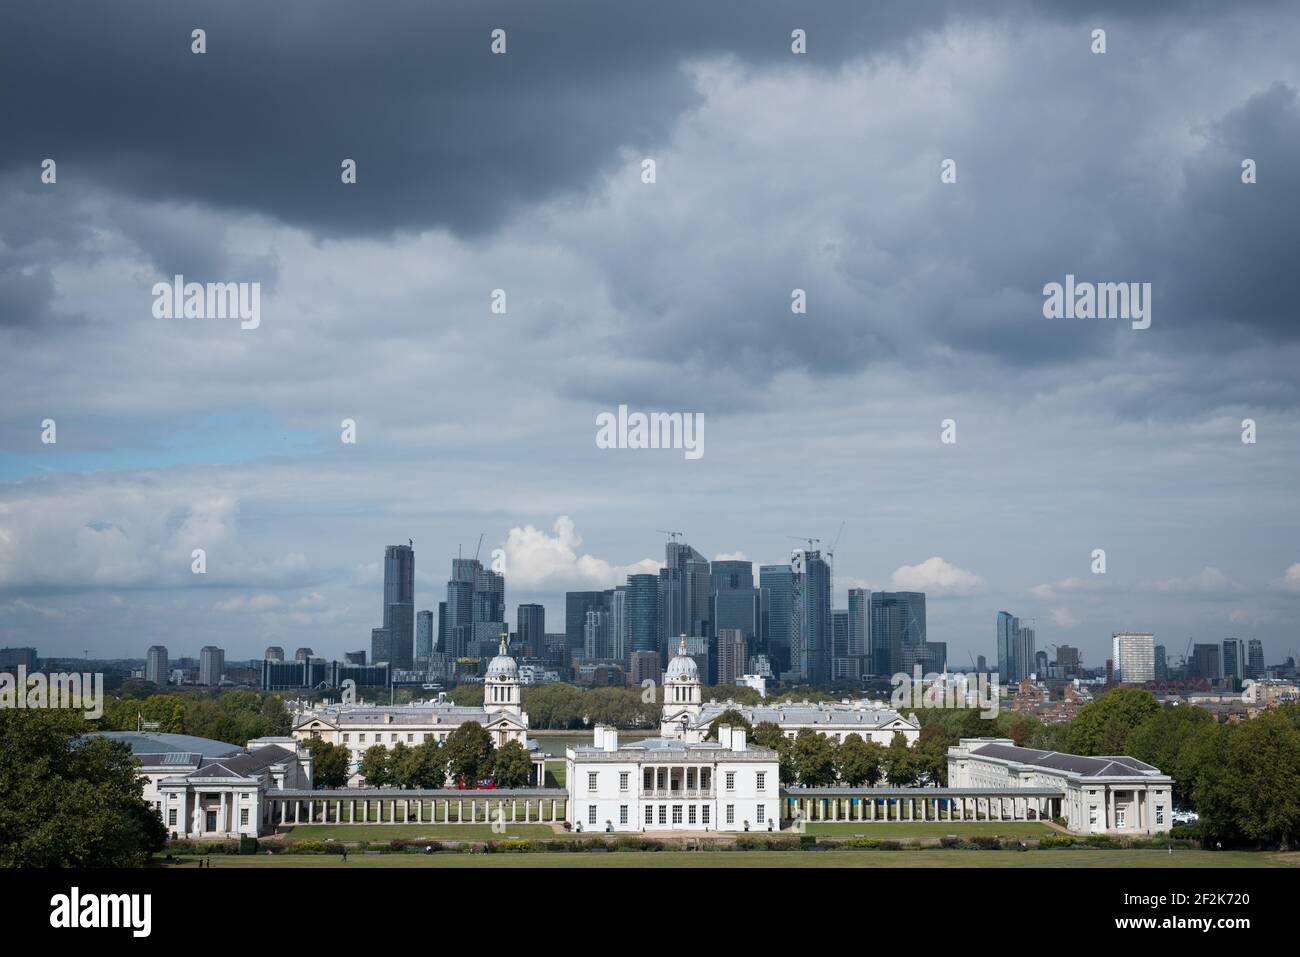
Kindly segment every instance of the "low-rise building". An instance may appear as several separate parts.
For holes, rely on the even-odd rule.
[[[1079,834],[1153,834],[1167,831],[1172,825],[1172,778],[1152,766],[1127,755],[1091,757],[1019,747],[1011,739],[985,738],[962,738],[959,745],[948,749],[948,783],[951,788],[1039,789],[1060,787],[1063,797],[1053,800],[1050,816],[1064,818],[1067,828]]]

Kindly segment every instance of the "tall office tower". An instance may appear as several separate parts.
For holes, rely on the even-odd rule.
[[[981,655],[976,656],[976,670],[977,674],[986,674],[988,671],[987,660],[985,655],[981,654]]]
[[[713,593],[711,618],[712,626],[719,636],[724,629],[739,629],[751,646],[758,641],[759,593],[754,586],[752,562],[727,560],[713,562],[711,568],[711,585]]]
[[[1221,650],[1219,645],[1211,643],[1195,643],[1192,650],[1192,658],[1189,664],[1189,677],[1198,678],[1203,678],[1209,681],[1221,680],[1223,676]]]
[[[1022,625],[1019,632],[1016,659],[1017,665],[1020,670],[1018,677],[1021,681],[1033,672],[1036,651],[1035,646],[1035,630]]]
[[[1223,643],[1223,676],[1230,684],[1231,689],[1239,691],[1242,682],[1246,676],[1246,654],[1245,643],[1239,639],[1225,639]]]
[[[384,561],[384,595],[382,628],[389,633],[389,661],[393,669],[410,670],[413,665],[415,612],[414,605],[414,548],[409,544],[386,546]]]
[[[659,628],[661,661],[666,665],[667,661],[675,652],[679,634],[708,637],[711,589],[708,560],[688,544],[669,540],[665,546],[665,567],[660,574],[661,606]]]
[[[877,675],[888,675],[900,672],[911,673],[909,661],[926,660],[926,610],[924,592],[873,592],[871,596],[871,631],[873,670]]]
[[[1019,638],[1020,626],[1018,618],[1005,611],[1001,611],[997,613],[996,625],[998,670],[999,680],[1004,685],[1020,680],[1019,668],[1016,659],[1019,646]]]
[[[416,614],[416,626],[414,656],[416,662],[425,663],[430,659],[433,652],[434,630],[434,616],[432,610],[422,610]]]
[[[759,589],[760,595],[759,652],[769,657],[773,672],[779,675],[791,671],[791,641],[795,610],[795,581],[793,569],[787,565],[761,565],[760,570]]]
[[[344,652],[344,661],[346,664],[363,666],[366,664],[366,653],[363,649],[358,651],[348,652]]]
[[[659,654],[659,576],[651,574],[635,574],[627,576],[626,595],[626,628],[628,652],[649,651]]]
[[[448,613],[448,604],[445,600],[438,603],[437,637],[435,649],[438,653],[445,654],[449,652]]]
[[[796,575],[798,598],[796,605],[796,620],[792,628],[791,649],[791,672],[801,679],[816,684],[829,683],[831,671],[831,587],[829,566],[817,550],[802,550],[795,553],[791,563]]]
[[[386,663],[392,666],[392,644],[390,631],[383,628],[373,628],[371,634],[370,659],[376,665]]]
[[[199,685],[213,687],[219,685],[224,673],[224,650],[214,646],[205,646],[200,650]]]
[[[168,651],[166,647],[161,645],[154,645],[149,648],[147,654],[145,676],[146,680],[157,685],[167,685],[169,677],[169,668]]]
[[[1057,649],[1057,663],[1059,676],[1066,679],[1078,677],[1082,674],[1082,666],[1078,648],[1066,645],[1060,645]]]
[[[1045,679],[1048,675],[1048,656],[1046,652],[1042,650],[1035,651],[1034,659],[1035,665],[1034,670],[1039,679]]]
[[[747,642],[745,634],[741,628],[723,628],[718,631],[717,640],[718,651],[717,658],[717,684],[736,684],[741,676],[746,673],[747,659]]]
[[[837,659],[847,657],[849,641],[849,613],[847,609],[833,609],[831,614],[832,628],[832,656]]]
[[[1169,680],[1169,676],[1166,645],[1156,644],[1153,647],[1154,660],[1155,680],[1160,681],[1165,681]]]
[[[284,649],[280,646],[268,646],[265,651],[264,656],[264,660],[276,662],[284,662]]]
[[[592,609],[587,612],[584,625],[584,660],[588,662],[603,661],[609,659],[609,612],[604,609]]]
[[[540,604],[530,603],[517,606],[517,626],[516,631],[519,643],[527,650],[524,654],[539,658],[545,656],[545,607]]]
[[[712,637],[713,632],[712,619],[712,579],[710,562],[698,553],[688,559],[686,563],[685,585],[687,622],[689,635],[701,637]]]
[[[684,613],[684,602],[683,597],[685,588],[681,569],[674,567],[660,568],[657,584],[658,624],[659,632],[656,643],[656,649],[660,655],[661,667],[665,665],[666,657],[675,653],[676,645],[674,635],[685,634],[687,629]]]
[[[585,646],[585,624],[587,611],[594,609],[601,610],[607,608],[606,591],[572,591],[566,593],[566,642],[570,653],[582,650]]]
[[[848,637],[847,654],[853,656],[870,655],[870,610],[871,591],[864,589],[856,588],[848,590]]]
[[[626,663],[628,657],[627,608],[627,586],[617,586],[610,594],[609,603],[609,640],[610,644],[609,659]]]
[[[313,649],[309,647],[301,647],[295,650],[295,662],[309,662],[314,655]]]
[[[1264,679],[1266,672],[1262,642],[1258,639],[1250,639],[1248,643],[1248,653],[1247,676],[1254,679]]]

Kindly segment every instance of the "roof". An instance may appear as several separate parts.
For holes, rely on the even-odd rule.
[[[186,776],[199,778],[248,777],[294,756],[294,752],[275,745],[269,745],[250,752],[244,752],[231,757],[208,762]]]
[[[904,717],[896,711],[886,708],[862,707],[850,704],[836,703],[816,704],[811,702],[755,706],[716,701],[703,705],[699,725],[708,725],[726,710],[737,710],[753,725],[763,722],[770,722],[779,726],[810,726],[817,725],[860,728],[866,730],[885,727],[894,722],[899,722],[912,728],[919,728],[919,723],[911,716]]]
[[[120,731],[93,731],[86,735],[106,738],[127,743],[136,757],[182,752],[200,755],[204,758],[224,757],[240,753],[245,749],[237,745],[185,734],[154,732]]]
[[[420,705],[380,706],[338,706],[302,712],[295,716],[293,727],[295,731],[316,720],[335,728],[343,726],[415,726],[436,724],[443,725],[459,724],[474,720],[483,725],[494,719],[483,706],[461,706],[448,703],[431,703]]]
[[[628,752],[634,752],[638,755],[671,753],[682,758],[697,757],[705,760],[723,757],[730,759],[751,759],[760,758],[776,760],[776,752],[748,742],[744,751],[736,751],[715,741],[689,742],[673,737],[651,737],[620,744],[616,751],[610,751],[591,745],[577,745],[571,748],[576,758],[587,759],[616,760],[618,755],[628,756]]]
[[[1066,772],[1085,777],[1130,776],[1159,776],[1163,773],[1157,768],[1129,756],[1103,756],[1093,757],[992,743],[971,748],[970,753],[977,756],[1005,760],[1030,766]]]

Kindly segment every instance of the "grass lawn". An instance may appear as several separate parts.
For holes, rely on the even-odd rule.
[[[455,868],[493,868],[684,867],[689,868],[744,867],[801,867],[948,868],[958,867],[1025,868],[1080,867],[1125,868],[1201,867],[1210,868],[1270,867],[1300,867],[1300,852],[1282,853],[1227,851],[1175,850],[1172,855],[1160,850],[1107,850],[969,851],[936,849],[903,851],[817,851],[653,852],[482,854],[437,853],[426,855],[418,854],[350,855],[346,864],[337,855],[212,855],[212,867],[322,868],[329,869],[365,867],[394,868],[444,867]],[[192,861],[173,866],[197,867]]]
[[[858,836],[881,839],[938,838],[948,835],[956,835],[960,837],[993,836],[1012,838],[1028,837],[1040,838],[1054,832],[1046,825],[1035,821],[1025,822],[920,822],[914,823],[892,822],[870,823],[816,822],[807,824],[806,834],[850,838]]]
[[[506,824],[504,832],[494,833],[490,824],[411,824],[376,825],[372,824],[350,825],[319,824],[294,826],[288,833],[289,840],[328,840],[364,843],[385,843],[392,840],[426,838],[434,840],[502,840],[516,838],[538,839],[576,836],[562,830],[557,832],[548,824]]]
[[[551,787],[564,788],[566,783],[566,765],[564,760],[548,760],[544,763],[546,772],[545,783],[547,787]]]

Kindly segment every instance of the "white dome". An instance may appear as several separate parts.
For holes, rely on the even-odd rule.
[[[694,659],[683,654],[679,654],[670,660],[666,673],[666,680],[673,681],[681,681],[686,680],[699,681],[698,667]]]
[[[514,658],[507,655],[498,655],[492,659],[487,670],[487,677],[518,677],[518,667]]]

